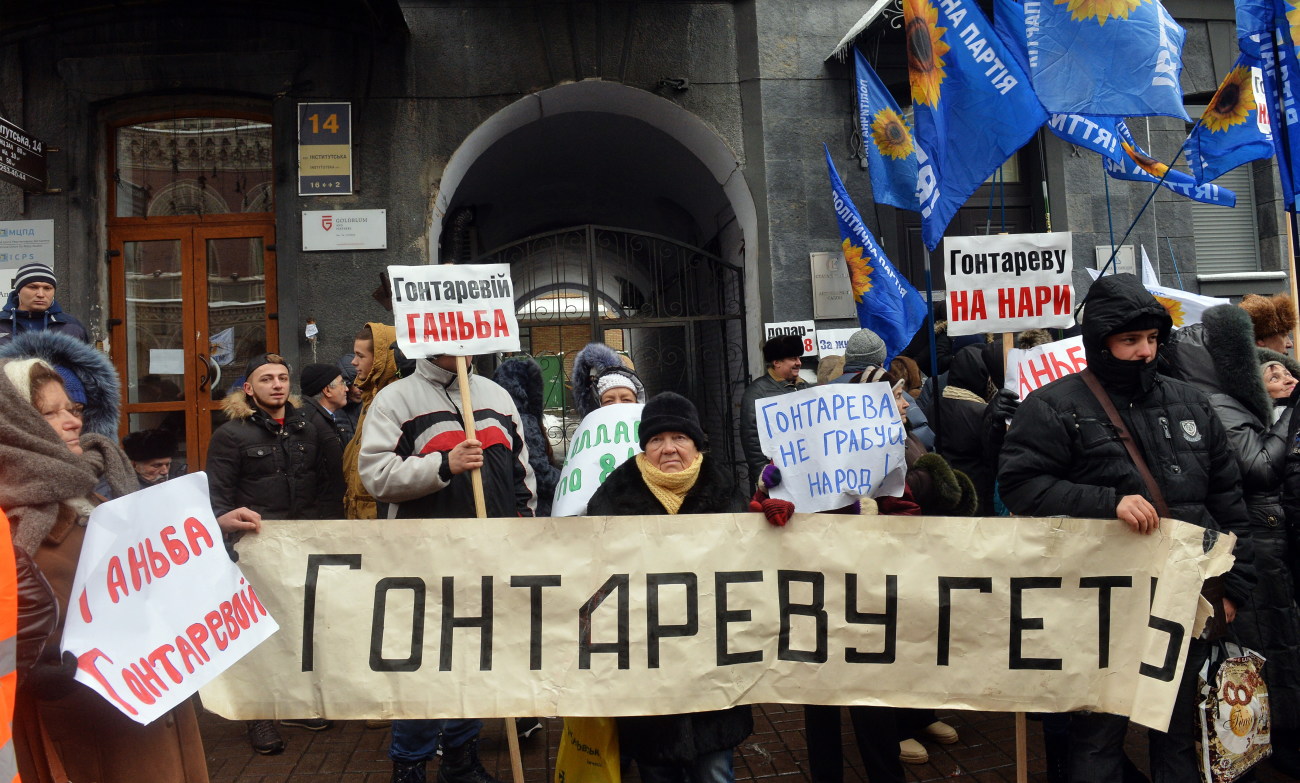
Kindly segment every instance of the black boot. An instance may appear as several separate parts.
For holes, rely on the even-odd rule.
[[[437,783],[501,783],[484,769],[478,757],[477,751],[478,739],[473,739],[457,747],[444,747],[444,752],[437,776]]]
[[[424,761],[410,762],[411,763],[394,761],[391,783],[426,783],[426,765]]]

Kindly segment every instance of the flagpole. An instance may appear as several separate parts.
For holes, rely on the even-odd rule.
[[[930,426],[935,438],[934,452],[939,453],[942,429],[940,425],[941,409],[940,401],[942,396],[938,369],[933,290],[931,268],[931,255],[928,248],[925,252],[924,271],[925,275],[927,298],[927,315],[929,328],[930,366],[933,383],[933,421]]]
[[[1295,213],[1283,210],[1286,216],[1287,244],[1289,291],[1293,304],[1300,300],[1297,291],[1297,283],[1295,259],[1297,250],[1296,246],[1297,234],[1294,224],[1296,220]],[[1300,352],[1300,321],[1292,328],[1293,345],[1298,346],[1295,350]]]
[[[1101,270],[1102,275],[1106,274],[1108,269],[1115,263],[1118,253],[1118,249],[1124,244],[1152,201],[1167,177],[1170,171],[1173,171],[1173,166],[1182,156],[1183,150],[1181,147],[1153,187],[1152,191],[1125,232],[1118,245],[1112,245],[1112,254]],[[1201,124],[1199,117],[1191,132],[1194,133]]]

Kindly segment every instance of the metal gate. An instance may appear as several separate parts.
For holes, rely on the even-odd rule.
[[[510,263],[515,287],[523,351],[540,361],[546,378],[548,413],[558,419],[566,436],[578,422],[568,383],[575,355],[589,341],[603,342],[631,359],[649,394],[674,390],[697,404],[712,453],[739,468],[741,463],[736,412],[747,381],[743,267],[727,263],[714,254],[659,235],[587,224],[535,235],[496,249],[477,258],[476,263]]]

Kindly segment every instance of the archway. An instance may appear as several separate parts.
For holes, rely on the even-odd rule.
[[[745,274],[757,242],[754,204],[734,151],[695,115],[655,95],[619,84],[589,80],[541,91],[503,109],[470,134],[443,171],[430,232],[430,254],[433,259],[511,262],[521,321],[527,331],[525,351],[541,359],[553,380],[567,376],[574,353],[590,340],[602,340],[632,356],[651,393],[670,389],[693,398],[705,419],[714,449],[732,459],[735,449],[735,411],[747,378],[747,312],[757,312],[754,276]],[[549,398],[563,416],[563,394]]]

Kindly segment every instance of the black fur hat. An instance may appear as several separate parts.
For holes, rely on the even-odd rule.
[[[122,441],[123,449],[131,461],[138,462],[146,462],[157,459],[169,458],[175,456],[178,443],[174,434],[168,431],[159,429],[153,429],[130,433]]]
[[[699,450],[705,450],[707,442],[701,426],[696,406],[688,399],[678,394],[666,391],[655,396],[647,402],[643,411],[640,426],[640,444],[643,451],[652,436],[665,432],[682,432],[692,439]]]
[[[795,335],[777,335],[766,342],[763,347],[763,355],[764,361],[769,363],[795,357],[802,357],[804,353],[802,339]]]

